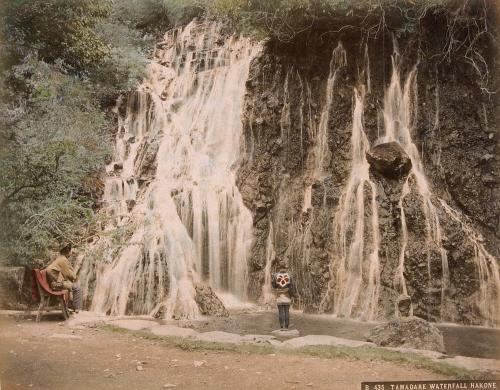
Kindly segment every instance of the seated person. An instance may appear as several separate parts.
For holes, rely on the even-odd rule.
[[[70,292],[70,301],[74,310],[78,313],[82,306],[82,294],[80,286],[76,282],[76,275],[71,264],[68,259],[71,253],[72,247],[70,243],[61,248],[60,253],[46,268],[47,280],[52,290],[56,291],[67,290]]]

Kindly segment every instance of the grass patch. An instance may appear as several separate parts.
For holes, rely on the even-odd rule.
[[[438,362],[429,358],[413,353],[403,353],[382,348],[372,347],[360,347],[356,348],[329,346],[312,346],[297,349],[293,352],[299,354],[327,359],[347,359],[365,361],[384,361],[408,366],[421,369],[426,369],[438,374],[452,377],[456,379],[465,379],[484,378],[484,374],[479,374],[473,371],[451,365],[445,362]]]
[[[269,354],[273,353],[280,354],[317,357],[323,359],[342,359],[360,361],[382,361],[394,363],[420,369],[426,369],[435,373],[451,377],[455,379],[485,379],[484,373],[480,373],[451,365],[445,362],[441,362],[413,353],[404,353],[376,347],[361,347],[325,346],[313,346],[294,349],[285,349],[268,345],[238,344],[202,341],[179,337],[158,336],[146,331],[132,331],[112,325],[105,325],[103,329],[115,333],[129,334],[142,339],[154,341],[166,346],[175,347],[187,351],[220,351],[244,354]]]

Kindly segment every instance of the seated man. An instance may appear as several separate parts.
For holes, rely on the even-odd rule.
[[[55,291],[60,290],[69,290],[70,294],[70,299],[73,309],[78,313],[82,305],[82,294],[80,286],[76,282],[76,275],[71,264],[68,259],[72,249],[71,244],[63,246],[58,257],[46,267],[47,279],[51,289]]]

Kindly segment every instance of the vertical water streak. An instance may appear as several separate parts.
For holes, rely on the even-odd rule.
[[[312,207],[311,201],[312,193],[312,186],[315,181],[319,180],[323,180],[325,175],[324,170],[325,160],[328,154],[328,135],[330,116],[333,102],[334,92],[334,88],[339,70],[343,67],[347,65],[347,54],[340,41],[333,51],[329,65],[329,74],[327,80],[325,94],[325,99],[320,116],[320,118],[317,129],[310,119],[308,129],[308,135],[314,143],[312,151],[312,171],[309,178],[306,181],[306,187],[304,191],[303,212],[305,212]],[[310,101],[310,86],[308,86],[308,97]],[[311,106],[308,111],[311,113]]]
[[[284,87],[283,92],[283,106],[280,119],[280,123],[281,137],[282,142],[285,146],[286,153],[288,153],[290,142],[290,131],[291,125],[290,114],[290,103],[289,82],[290,76],[292,69],[287,69]]]
[[[325,96],[325,102],[321,114],[315,142],[314,153],[315,158],[313,176],[316,179],[322,179],[324,175],[324,161],[328,151],[328,131],[331,109],[333,98],[334,87],[339,69],[347,65],[347,55],[340,41],[337,46],[333,51],[329,67],[329,75],[327,81]]]
[[[483,239],[480,234],[476,233],[471,227],[463,215],[449,206],[443,199],[439,199],[440,204],[451,219],[457,222],[461,227],[467,238],[474,248],[474,261],[478,275],[479,293],[476,299],[476,303],[485,321],[485,325],[496,326],[500,323],[500,274],[497,259],[488,252],[482,243]]]
[[[330,265],[331,282],[328,286],[328,290],[321,304],[324,310],[333,294],[333,313],[339,316],[352,317],[353,315],[369,320],[373,319],[376,315],[380,287],[379,252],[380,239],[378,228],[378,211],[376,199],[376,186],[369,177],[369,165],[366,159],[366,153],[369,149],[369,142],[364,131],[364,122],[363,117],[365,93],[365,87],[354,88],[354,104],[351,143],[352,151],[351,169],[347,185],[335,214],[334,221],[335,258]],[[365,184],[370,190],[371,195],[370,204],[372,209],[371,218],[371,247],[365,252],[365,229]],[[368,275],[363,278],[363,268],[368,269]]]
[[[421,157],[417,148],[413,142],[411,134],[413,126],[412,121],[416,116],[416,68],[411,69],[402,88],[400,80],[400,62],[396,44],[395,51],[391,58],[393,70],[390,83],[385,93],[384,100],[384,120],[385,134],[377,143],[398,142],[408,154],[412,164],[411,171],[403,190],[400,201],[400,207],[402,227],[402,240],[399,264],[395,277],[395,285],[400,286],[400,293],[406,294],[406,283],[403,276],[405,251],[407,243],[407,228],[403,205],[403,199],[409,193],[408,180],[411,175],[415,178],[417,190],[422,199],[422,206],[425,219],[427,250],[427,263],[429,283],[432,277],[430,269],[430,249],[435,245],[440,252],[442,267],[441,292],[441,310],[443,310],[446,298],[446,293],[449,283],[449,275],[447,253],[442,244],[443,236],[437,211],[432,201],[432,194],[425,174]]]
[[[268,235],[266,245],[266,261],[264,270],[265,274],[264,279],[264,284],[262,287],[261,300],[262,298],[262,304],[267,307],[271,307],[274,302],[274,295],[272,290],[271,281],[271,276],[272,264],[276,256],[274,242],[274,231],[272,222],[270,222]]]
[[[403,187],[400,199],[398,205],[400,210],[401,230],[401,247],[399,257],[398,267],[396,273],[395,281],[394,285],[399,291],[402,295],[408,295],[407,286],[406,281],[404,275],[404,262],[407,244],[408,244],[408,230],[406,222],[406,217],[403,205],[404,198],[410,193],[410,190],[408,180],[406,180]]]

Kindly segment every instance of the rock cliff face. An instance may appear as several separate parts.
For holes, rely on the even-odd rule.
[[[496,151],[496,103],[491,92],[497,90],[496,56],[486,33],[474,41],[474,57],[466,47],[449,50],[449,35],[443,15],[428,13],[420,22],[418,31],[408,31],[396,37],[384,29],[369,37],[358,29],[342,28],[343,20],[317,26],[288,43],[272,40],[262,43],[226,35],[221,25],[199,20],[165,34],[165,41],[159,43],[147,79],[135,93],[117,103],[118,130],[115,136],[116,156],[108,164],[103,206],[110,223],[104,227],[117,236],[94,246],[94,260],[81,260],[80,277],[88,292],[93,309],[113,314],[146,313],[174,318],[190,318],[206,310],[196,299],[195,283],[204,282],[216,293],[227,292],[242,300],[249,298],[268,305],[272,300],[269,275],[279,266],[290,267],[299,293],[293,304],[303,311],[364,319],[392,319],[403,296],[410,314],[426,320],[499,325],[500,278],[498,269],[499,241],[499,164]],[[208,310],[227,314],[220,304],[211,301]]]
[[[267,269],[274,269],[279,261],[287,261],[296,279],[299,295],[294,305],[308,312],[333,312],[354,317],[392,318],[399,294],[411,296],[414,315],[433,321],[451,321],[469,324],[498,324],[498,296],[500,285],[498,274],[500,200],[499,195],[495,99],[482,88],[484,81],[459,50],[449,62],[438,55],[443,49],[446,31],[438,16],[427,16],[419,32],[395,39],[383,33],[365,43],[358,32],[326,33],[318,30],[291,43],[268,42],[260,56],[254,59],[250,67],[243,115],[245,157],[238,171],[237,184],[246,206],[252,211],[255,237],[249,261],[249,294],[260,300]],[[353,177],[353,128],[361,126],[368,148],[369,175],[358,188],[355,196],[361,203],[364,215],[357,215],[352,207],[349,220],[342,225],[339,217]],[[496,58],[485,41],[479,47],[492,72]],[[381,145],[389,132],[388,123],[398,128],[392,144]],[[337,260],[340,239],[347,248],[343,263]],[[356,256],[372,260],[360,261],[359,270],[349,269]],[[342,278],[356,287],[356,291],[338,287]],[[335,306],[347,300],[347,312]],[[356,90],[360,95],[360,115],[357,111]],[[411,139],[404,139],[402,128],[408,129]],[[338,264],[344,264],[345,274],[339,275]],[[378,223],[378,235],[373,232],[373,220]],[[360,242],[364,245],[356,252],[352,245]],[[407,105],[405,115],[398,101]],[[363,239],[355,239],[358,228]]]

